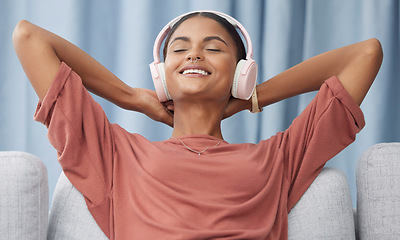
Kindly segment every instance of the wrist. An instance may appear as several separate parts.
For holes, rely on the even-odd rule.
[[[252,102],[250,97],[248,100],[239,99],[235,99],[240,103],[240,106],[238,110],[238,112],[245,110],[251,111],[252,107]]]
[[[140,101],[138,101],[138,92],[136,88],[129,87],[129,88],[124,89],[124,90],[119,96],[119,100],[115,104],[122,108],[128,110],[139,110],[140,107],[138,106]]]

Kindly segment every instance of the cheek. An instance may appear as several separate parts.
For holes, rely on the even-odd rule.
[[[172,60],[167,60],[169,61],[165,61],[164,65],[164,69],[167,82],[168,81],[170,81],[173,76],[173,75],[175,71],[179,65],[180,64],[175,61],[175,62]]]
[[[236,63],[234,62],[226,63],[225,61],[225,64],[220,64],[220,70],[221,76],[218,76],[227,80],[224,81],[227,81],[231,86],[232,84],[235,73],[236,67]]]
[[[167,86],[167,88],[170,93],[170,95],[172,91],[173,93],[176,86],[176,76],[173,75],[176,74],[176,70],[179,66],[179,64],[177,61],[169,60],[168,61],[166,60],[164,64],[165,78]]]
[[[165,71],[167,71],[171,72],[171,68],[172,69],[174,65],[177,65],[173,62],[175,62],[173,58],[167,58],[164,63],[164,64]]]

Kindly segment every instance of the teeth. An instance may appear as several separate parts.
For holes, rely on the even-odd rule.
[[[197,74],[208,75],[208,73],[206,71],[198,69],[190,69],[183,71],[182,75],[183,74],[190,74],[195,73]]]

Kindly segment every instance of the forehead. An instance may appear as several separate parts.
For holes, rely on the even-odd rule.
[[[226,29],[218,22],[213,19],[207,17],[199,16],[195,16],[186,20],[180,24],[171,37],[172,39],[176,37],[182,36],[186,36],[190,38],[198,37],[198,36],[202,37],[211,36],[218,36],[222,37],[228,41],[233,41],[230,35]]]

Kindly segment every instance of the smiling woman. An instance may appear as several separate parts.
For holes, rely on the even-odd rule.
[[[222,119],[222,115],[230,98],[230,92],[237,62],[236,53],[236,48],[233,40],[225,29],[217,22],[210,18],[197,16],[189,19],[182,23],[178,29],[171,35],[173,39],[168,47],[167,54],[165,61],[165,76],[168,90],[174,102],[174,121],[180,124],[174,124],[173,136],[178,137],[195,133],[206,134],[220,138],[222,138],[220,123]],[[192,69],[192,71],[204,71],[210,73],[206,75],[200,74],[182,74],[186,69]],[[198,116],[193,119],[192,116]]]
[[[56,35],[26,21],[21,21],[16,27],[13,37],[14,45],[22,66],[40,99],[34,118],[48,127],[49,140],[58,152],[58,159],[67,177],[84,196],[90,212],[106,235],[111,239],[287,239],[288,213],[300,198],[328,160],[354,141],[356,134],[364,127],[364,118],[359,106],[378,72],[382,59],[382,50],[378,40],[372,39],[327,52],[309,59],[255,87],[256,65],[252,57],[251,41],[242,25],[231,17],[218,12],[200,12],[180,16],[162,30],[155,44],[155,61],[150,65],[157,92],[128,86],[79,48]],[[286,98],[313,90],[319,90],[315,98],[287,130],[257,144],[231,144],[223,140],[220,124],[222,119],[258,104],[263,107]],[[144,113],[151,118],[174,127],[171,139],[152,143],[142,136],[128,132],[116,124],[111,124],[99,104],[95,102],[88,90],[124,108]],[[162,40],[168,34],[164,51],[165,63],[161,63],[159,53]],[[242,32],[247,42],[247,54],[244,49],[236,28]],[[241,80],[254,82],[249,88],[240,86]]]

